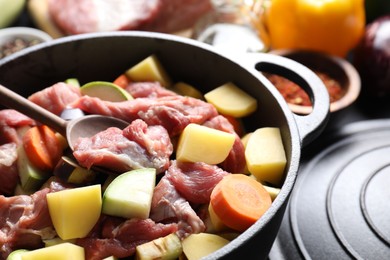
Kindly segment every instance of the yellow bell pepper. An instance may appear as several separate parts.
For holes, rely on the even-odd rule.
[[[270,4],[266,10],[265,19],[268,30],[270,43],[272,49],[299,49],[319,51],[339,56],[344,57],[355,47],[363,35],[365,27],[365,17],[364,0],[271,0]]]

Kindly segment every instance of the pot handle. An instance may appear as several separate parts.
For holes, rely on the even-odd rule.
[[[326,125],[330,114],[330,101],[328,92],[322,80],[311,70],[305,66],[291,59],[274,54],[264,53],[246,53],[248,54],[240,55],[239,60],[243,61],[244,65],[248,65],[260,72],[266,72],[282,76],[294,82],[303,88],[308,94],[311,99],[313,106],[311,113],[304,115],[293,114],[299,133],[301,142],[303,146],[307,145],[317,137],[322,132]],[[263,78],[271,84],[265,77]]]

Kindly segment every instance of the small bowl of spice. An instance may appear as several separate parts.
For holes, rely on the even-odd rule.
[[[286,57],[296,61],[304,65],[313,71],[322,80],[328,91],[330,99],[330,112],[335,112],[344,108],[352,104],[359,96],[361,88],[360,76],[354,67],[346,60],[342,58],[322,53],[310,51],[298,50],[276,50],[269,52]],[[283,96],[291,109],[294,113],[303,115],[311,113],[312,105],[309,95],[297,84],[287,79],[275,74],[263,73],[267,78],[279,91]]]
[[[10,55],[16,52],[31,46],[44,42],[48,41],[52,39],[48,34],[40,30],[34,28],[24,27],[10,27],[8,28],[0,29],[0,59]]]

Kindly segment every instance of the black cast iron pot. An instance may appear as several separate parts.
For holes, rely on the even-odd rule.
[[[276,236],[297,176],[302,146],[314,139],[324,129],[329,113],[329,99],[326,89],[320,79],[311,71],[302,65],[291,60],[270,54],[244,54],[229,58],[219,53],[211,46],[187,39],[163,34],[132,31],[82,35],[67,37],[38,45],[21,51],[0,61],[0,84],[5,86],[27,97],[29,95],[56,82],[75,77],[82,83],[99,80],[112,80],[133,65],[152,54],[156,54],[174,81],[184,81],[197,87],[204,93],[230,80],[258,100],[258,111],[243,121],[248,132],[264,126],[280,127],[288,161],[285,180],[280,193],[264,216],[246,231],[226,246],[207,257],[207,259],[265,259],[268,254]],[[281,95],[259,71],[275,73],[286,77],[305,87],[314,101],[313,112],[306,116],[299,116],[292,113]]]

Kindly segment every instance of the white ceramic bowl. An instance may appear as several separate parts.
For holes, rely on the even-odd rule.
[[[3,52],[3,47],[5,45],[15,40],[16,39],[21,39],[29,43],[33,41],[38,41],[39,43],[48,41],[52,40],[52,37],[46,33],[40,30],[32,28],[26,27],[10,27],[8,28],[0,29],[0,45],[2,52]],[[5,56],[1,52],[0,57],[1,58]],[[29,47],[27,44],[24,48]]]

